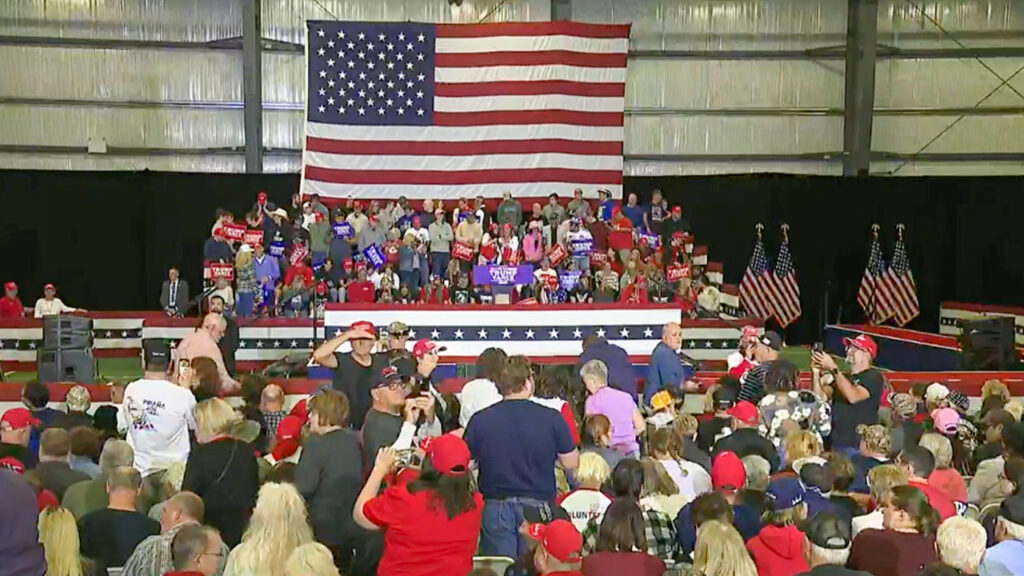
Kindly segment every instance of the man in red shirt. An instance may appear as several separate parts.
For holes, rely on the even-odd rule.
[[[527,528],[528,535],[539,542],[535,550],[534,559],[535,566],[539,574],[543,576],[582,576],[581,568],[583,538],[577,529],[568,520],[558,519],[546,524],[530,524]]]
[[[903,467],[908,475],[908,484],[921,490],[927,498],[929,503],[938,513],[942,521],[957,514],[956,508],[952,500],[941,491],[929,484],[927,479],[935,467],[934,457],[930,451],[925,448],[916,445],[906,447],[897,458],[897,464]]]
[[[365,266],[357,269],[357,278],[349,283],[347,290],[347,301],[353,303],[373,303],[375,300],[375,290],[372,282],[367,279],[367,274]]]
[[[305,280],[304,285],[309,286],[313,284],[314,277],[312,268],[303,259],[294,264],[287,269],[283,283],[283,286],[291,286],[293,279],[298,275],[304,276]]]
[[[18,318],[24,315],[26,310],[17,296],[18,288],[14,281],[7,281],[4,286],[5,293],[3,297],[0,297],[0,318]]]

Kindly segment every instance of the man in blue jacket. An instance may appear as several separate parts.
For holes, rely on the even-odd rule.
[[[608,382],[612,387],[629,393],[635,400],[637,395],[637,377],[627,353],[622,347],[609,343],[606,339],[591,335],[584,337],[582,344],[583,350],[576,367],[577,373],[583,365],[592,360],[599,360],[605,364],[608,369]]]
[[[663,389],[680,389],[690,391],[696,386],[688,386],[683,382],[684,374],[683,364],[677,352],[682,344],[682,329],[679,323],[672,322],[667,324],[663,327],[661,341],[657,345],[651,355],[644,390],[644,404],[649,406],[651,398],[659,391]]]

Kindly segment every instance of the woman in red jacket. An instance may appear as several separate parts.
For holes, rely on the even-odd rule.
[[[807,513],[807,506],[805,502],[805,490],[799,479],[788,477],[772,481],[768,488],[766,494],[771,511],[767,513],[766,522],[758,534],[747,542],[746,546],[754,560],[757,570],[758,576],[791,576],[808,571],[809,567],[803,554],[804,535],[795,525],[805,520]]]

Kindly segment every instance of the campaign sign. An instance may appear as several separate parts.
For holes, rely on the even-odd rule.
[[[247,230],[243,238],[243,242],[251,246],[255,246],[257,244],[263,244],[263,230]]]
[[[225,223],[221,227],[221,233],[227,240],[234,241],[239,241],[243,240],[247,232],[247,228],[243,225]]]
[[[453,245],[452,256],[456,259],[469,262],[473,257],[474,251],[472,247],[463,243],[457,242]]]
[[[574,239],[570,241],[570,248],[574,256],[584,256],[590,254],[593,250],[593,238],[580,238],[578,239]]]
[[[303,245],[296,245],[293,249],[292,253],[289,260],[291,265],[295,265],[300,262],[304,260],[309,253],[307,248]]]
[[[574,270],[572,271],[563,271],[559,276],[559,282],[561,287],[566,290],[572,290],[577,286],[582,275],[583,271],[579,270]]]
[[[608,262],[608,255],[604,252],[596,251],[590,254],[590,262],[592,268],[597,268],[602,267],[604,263]]]
[[[660,239],[659,235],[652,233],[641,232],[638,233],[639,239],[642,240],[646,239],[648,246],[652,249],[658,249],[660,246]]]
[[[336,223],[331,226],[336,237],[345,238],[353,238],[354,232],[351,224],[347,222],[343,222],[341,223]]]
[[[561,244],[554,244],[547,254],[547,258],[552,266],[556,266],[567,257],[567,253]]]
[[[284,242],[280,241],[275,241],[270,244],[269,249],[269,255],[276,257],[280,257],[284,255],[285,251],[285,246]]]
[[[383,267],[386,261],[385,255],[378,245],[374,244],[364,249],[363,253],[369,265],[379,270]]]
[[[215,262],[209,264],[209,277],[211,280],[223,277],[230,281],[234,279],[234,268],[232,264],[226,263]]]
[[[532,283],[533,279],[533,266],[528,264],[515,266],[493,265],[476,265],[473,269],[473,274],[474,284],[481,285],[500,285],[504,286],[513,285],[528,285]]]
[[[487,244],[481,245],[480,250],[480,254],[484,259],[488,261],[492,261],[496,258],[497,254],[496,249],[494,243]]]
[[[668,282],[677,282],[686,278],[690,278],[690,266],[688,265],[673,264],[666,268],[666,278]]]

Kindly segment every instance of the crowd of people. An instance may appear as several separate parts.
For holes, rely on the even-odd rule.
[[[403,197],[389,202],[352,200],[329,209],[315,194],[306,201],[297,193],[286,208],[274,205],[262,192],[242,222],[227,210],[219,210],[203,254],[213,293],[222,297],[238,316],[267,315],[309,317],[316,302],[441,303],[459,304],[534,301],[541,303],[629,302],[634,303],[679,301],[685,309],[717,308],[720,295],[703,274],[703,267],[693,265],[685,246],[692,241],[690,226],[679,205],[670,207],[657,189],[649,205],[639,205],[636,194],[629,194],[624,204],[613,200],[608,192],[601,189],[599,202],[586,201],[580,188],[568,202],[552,193],[544,206],[536,202],[528,212],[509,193],[492,211],[483,198],[463,199],[446,208],[442,201],[425,200],[417,207]],[[188,287],[171,268],[161,294],[161,306],[173,315],[188,306]],[[530,266],[520,277],[501,282],[474,274],[475,266]]]
[[[746,329],[727,376],[705,391],[702,414],[683,411],[685,395],[699,393],[671,358],[679,347],[679,324],[666,325],[643,387],[623,368],[621,348],[590,337],[576,366],[542,366],[492,347],[476,360],[476,375],[456,394],[442,393],[432,378],[443,348],[429,340],[411,341],[399,322],[389,326],[387,346],[380,350],[375,325],[359,321],[314,351],[315,360],[334,369],[334,379],[296,402],[281,386],[254,375],[240,378],[240,406],[222,397],[230,388],[211,358],[183,360],[162,340],[143,341],[144,376],[135,382],[111,384],[111,402],[92,410],[89,389],[78,386],[69,390],[62,411],[50,406],[48,388],[34,382],[24,385],[24,407],[8,409],[0,420],[0,574],[78,576],[119,568],[124,576],[492,575],[815,576],[1024,575],[1024,405],[999,381],[986,383],[980,407],[940,382],[915,384],[909,392],[893,392],[873,362],[878,346],[866,335],[845,341],[848,373],[822,351],[812,354],[811,388],[801,387],[796,366],[780,356],[779,335]],[[200,331],[205,342],[223,328],[215,316]]]

